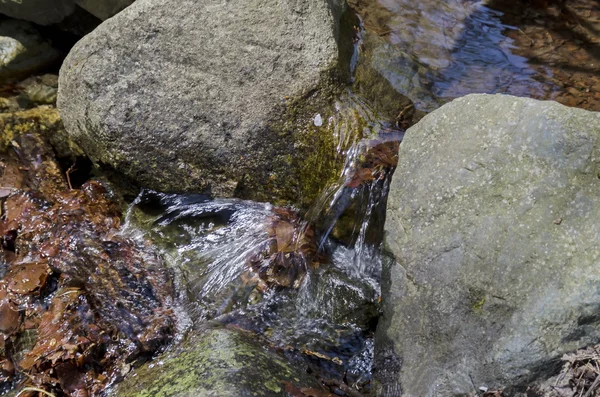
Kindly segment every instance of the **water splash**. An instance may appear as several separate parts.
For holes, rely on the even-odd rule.
[[[398,146],[403,136],[403,131],[388,130],[375,139],[363,139],[353,145],[347,153],[346,163],[338,181],[327,189],[307,212],[304,219],[310,224],[315,224],[322,233],[319,242],[319,251],[325,251],[331,234],[354,249],[353,265],[346,270],[356,277],[378,277],[380,273],[380,265],[377,259],[379,244],[382,240],[383,226],[387,196],[392,173],[397,163]]]
[[[125,217],[124,232],[142,239],[150,239],[160,248],[177,275],[181,297],[194,323],[199,324],[210,320],[228,323],[263,334],[275,345],[292,350],[331,375],[340,378],[360,357],[366,346],[366,336],[373,332],[379,313],[379,279],[382,265],[379,254],[387,191],[392,172],[396,164],[398,145],[404,133],[378,120],[365,103],[349,92],[336,105],[337,111],[327,123],[334,123],[339,153],[346,158],[345,166],[337,182],[328,188],[302,217],[293,209],[276,208],[269,204],[232,199],[212,199],[199,195],[164,194],[146,190],[133,202]],[[358,382],[370,377],[357,372],[354,381]]]

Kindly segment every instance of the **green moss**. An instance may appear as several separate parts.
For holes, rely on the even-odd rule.
[[[4,152],[11,147],[11,142],[19,135],[32,133],[39,134],[45,137],[52,146],[59,157],[68,158],[75,158],[84,155],[82,150],[71,140],[64,128],[59,114],[57,109],[51,106],[41,106],[36,108],[13,113],[0,114],[0,151]]]
[[[273,382],[273,380],[268,380],[265,384],[266,387],[270,390],[276,393],[280,393],[282,389],[281,388],[277,383]]]
[[[282,387],[285,382],[300,382],[301,386],[314,387],[316,382],[305,375],[293,376],[294,370],[280,357],[268,351],[258,343],[252,341],[252,335],[228,329],[211,329],[188,339],[175,350],[136,370],[134,376],[129,376],[112,395],[122,397],[220,396],[248,396],[252,395],[265,396],[287,395]]]
[[[480,314],[483,313],[483,309],[486,301],[486,294],[484,290],[476,288],[469,288],[469,300],[472,311],[476,314]]]

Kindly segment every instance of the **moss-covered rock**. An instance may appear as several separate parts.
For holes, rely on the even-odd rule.
[[[337,154],[338,145],[328,120],[336,112],[332,103],[347,82],[348,66],[345,62],[349,38],[340,36],[340,23],[345,6],[344,1],[250,1],[233,3],[184,1],[139,0],[85,37],[74,47],[61,68],[58,103],[66,128],[94,162],[119,171],[142,186],[162,191],[195,191],[222,197],[234,196],[272,202],[302,202],[313,196],[342,166],[329,160]]]
[[[500,95],[470,95],[454,101],[429,114],[409,130],[400,148],[399,162],[390,190],[385,227],[387,248],[396,261],[387,267],[382,280],[384,315],[378,326],[376,342],[376,378],[381,396],[419,396],[442,397],[471,395],[474,385],[497,390],[511,386],[523,390],[559,370],[561,354],[587,345],[600,343],[600,249],[600,113],[566,107],[554,102]]]
[[[298,387],[319,389],[317,381],[301,369],[292,367],[285,359],[253,340],[252,334],[228,328],[211,328],[187,337],[183,343],[150,363],[133,371],[112,393],[112,397],[198,397],[213,396],[223,397],[288,396],[286,389],[291,390]]]
[[[0,152],[3,152],[10,148],[16,136],[26,134],[33,133],[43,136],[52,146],[58,157],[75,159],[77,157],[84,155],[79,146],[72,141],[66,132],[57,109],[51,106],[40,106],[29,110],[0,114]]]

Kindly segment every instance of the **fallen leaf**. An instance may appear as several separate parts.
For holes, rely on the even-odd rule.
[[[42,262],[34,263],[21,264],[12,266],[6,276],[8,283],[8,289],[12,292],[18,294],[26,294],[42,287],[43,287],[51,271],[47,264]]]
[[[0,282],[0,330],[4,335],[8,336],[15,332],[19,328],[20,324],[20,314],[16,305],[10,302],[6,289],[6,285],[4,282]]]

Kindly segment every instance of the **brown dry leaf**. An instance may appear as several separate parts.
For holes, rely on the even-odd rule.
[[[295,397],[330,397],[333,395],[326,391],[316,389],[312,388],[300,388],[295,386],[290,382],[284,381],[282,382],[285,386],[285,390],[290,396]]]
[[[6,290],[6,284],[2,281],[0,284],[0,332],[7,336],[11,335],[13,333],[19,328],[20,324],[20,314],[16,305],[10,302],[8,294]]]
[[[43,262],[39,262],[37,263],[19,264],[11,267],[6,276],[8,283],[8,289],[12,292],[18,294],[26,294],[43,287],[51,271],[47,264]]]
[[[318,266],[315,256],[317,249],[317,243],[314,231],[310,226],[302,222],[296,213],[288,209],[280,208],[274,208],[274,214],[266,227],[266,231],[271,239],[261,252],[251,257],[248,261],[252,269],[267,286],[275,286],[298,288],[305,277],[308,265]],[[264,286],[260,286],[259,290],[264,290]]]
[[[367,160],[373,163],[374,165],[382,167],[392,168],[397,166],[398,161],[399,141],[389,141],[383,142],[373,141],[371,143],[372,147],[367,154]]]
[[[294,243],[293,245],[295,229],[293,225],[285,221],[281,221],[276,224],[274,229],[275,233],[275,237],[277,242],[277,251],[282,252],[292,252],[294,249]]]

